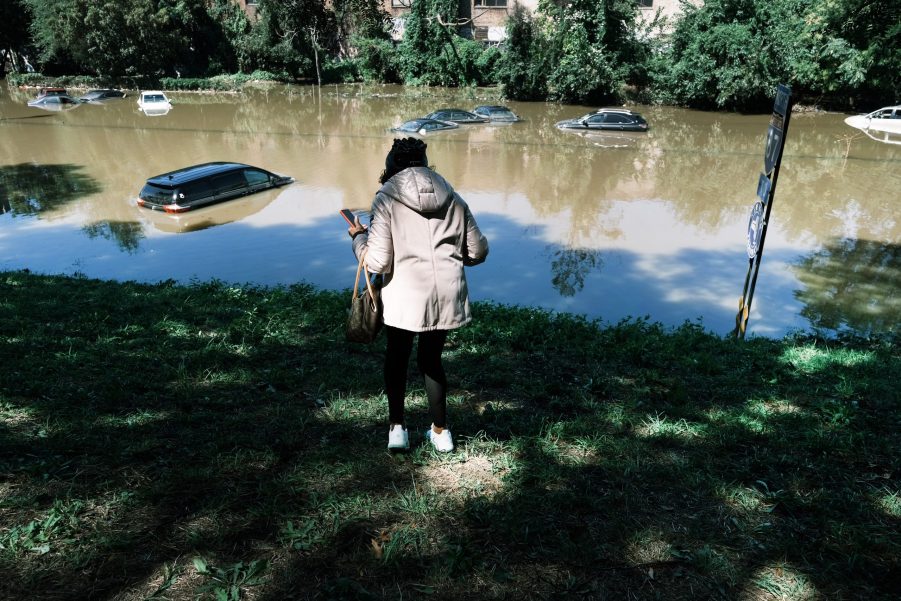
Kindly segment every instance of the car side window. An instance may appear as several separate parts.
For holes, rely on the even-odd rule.
[[[629,123],[632,121],[626,116],[618,114],[611,113],[607,115],[606,123],[622,124]]]
[[[594,115],[589,118],[588,121],[589,124],[594,125],[604,123],[606,115],[604,114],[597,114],[599,115]]]
[[[246,187],[246,181],[241,171],[233,171],[212,178],[211,183],[214,190],[219,194],[233,192]]]
[[[244,175],[248,185],[255,186],[269,183],[269,175],[266,173],[259,170],[253,170],[249,169],[244,171]]]

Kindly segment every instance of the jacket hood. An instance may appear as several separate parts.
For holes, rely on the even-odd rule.
[[[380,192],[403,204],[413,210],[421,214],[426,214],[438,212],[449,205],[454,195],[454,191],[450,184],[440,175],[427,167],[410,167],[394,175],[381,187]]]

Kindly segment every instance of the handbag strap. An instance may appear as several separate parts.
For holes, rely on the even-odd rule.
[[[365,265],[365,257],[369,249],[364,250],[359,260],[358,267],[356,273],[355,282],[352,297],[355,297],[359,288],[359,283],[361,272],[365,272],[365,281],[370,298],[373,304],[376,304],[377,300],[375,294],[371,281],[371,276]]]

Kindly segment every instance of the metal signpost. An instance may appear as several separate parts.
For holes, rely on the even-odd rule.
[[[755,287],[763,252],[767,228],[770,218],[781,161],[792,108],[790,87],[779,83],[777,87],[773,111],[768,129],[764,155],[764,172],[760,174],[757,190],[757,198],[752,208],[749,220],[747,235],[747,253],[749,258],[748,269],[736,319],[735,335],[743,339],[746,331]]]

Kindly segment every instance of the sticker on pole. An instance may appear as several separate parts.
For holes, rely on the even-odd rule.
[[[772,125],[770,125],[768,129],[765,151],[765,174],[771,174],[778,160],[781,147],[781,143],[783,132]]]
[[[771,182],[769,178],[764,174],[760,174],[758,183],[757,192],[757,196],[760,201],[766,205],[769,201],[769,196],[771,188]]]
[[[759,249],[763,231],[764,219],[764,206],[762,202],[758,200],[753,206],[750,215],[747,234],[747,253],[749,258],[753,258],[757,256]]]

